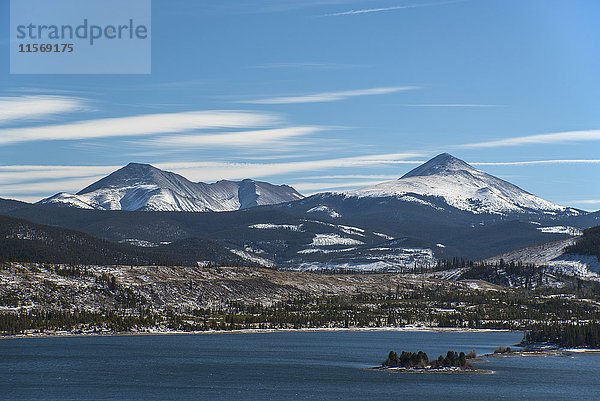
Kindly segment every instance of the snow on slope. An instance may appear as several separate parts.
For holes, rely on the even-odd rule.
[[[336,234],[316,234],[312,241],[311,246],[320,246],[343,245],[360,245],[364,244],[364,242],[354,239],[346,237],[342,237]]]
[[[598,280],[600,271],[600,262],[596,256],[582,255],[565,253],[567,247],[576,243],[577,238],[571,238],[521,249],[502,254],[486,260],[489,263],[499,263],[501,259],[506,263],[513,263],[533,264],[541,266],[547,266],[557,272],[564,274],[577,276],[586,279]]]
[[[307,213],[323,213],[327,215],[332,218],[338,218],[342,216],[337,212],[335,210],[331,209],[326,206],[318,206],[307,210]]]
[[[241,257],[244,259],[253,263],[255,263],[259,266],[270,267],[274,267],[275,263],[270,260],[263,258],[260,257],[248,252],[240,250],[234,249],[230,249],[230,253],[231,252],[236,255]]]
[[[540,231],[544,233],[557,234],[565,234],[573,236],[579,236],[583,234],[582,230],[581,229],[569,226],[552,226],[550,227],[542,227],[536,228]]]
[[[392,252],[376,255],[366,256],[365,258],[347,259],[344,261],[330,261],[326,262],[318,261],[301,263],[300,265],[295,266],[290,270],[319,271],[323,271],[335,269],[368,272],[406,272],[416,268],[435,265],[436,260],[430,249],[420,248],[395,248]],[[350,251],[353,249],[326,250],[319,248],[310,248],[297,253],[341,253]]]
[[[598,278],[600,271],[600,262],[596,256],[590,255],[571,254],[567,253],[549,262],[549,265],[558,269],[567,274],[571,272],[576,275],[587,278],[594,277]]]
[[[348,192],[348,195],[360,197],[382,197],[395,196],[399,198],[406,197],[407,201],[416,201],[405,196],[413,194],[424,196],[442,197],[447,204],[456,208],[477,214],[486,213],[501,215],[515,213],[540,212],[546,214],[553,214],[566,213],[576,215],[578,211],[557,205],[526,192],[514,185],[474,168],[465,162],[445,153],[434,158],[406,174],[400,179],[379,184]]]
[[[499,263],[500,259],[507,263],[513,262],[515,263],[532,264],[541,265],[548,264],[548,262],[558,258],[562,255],[567,247],[575,244],[576,240],[575,238],[561,240],[552,242],[521,249],[516,250],[484,260],[489,263]]]
[[[276,230],[278,229],[294,231],[298,232],[302,231],[301,226],[297,225],[279,224],[264,223],[260,223],[258,224],[254,224],[247,227],[253,229],[272,230]]]
[[[180,175],[160,170],[150,165],[131,163],[75,194],[60,193],[52,197],[40,201],[41,204],[57,204],[88,209],[111,210],[181,211],[190,212],[219,211],[230,211],[262,205],[268,205],[302,199],[301,195],[288,185],[277,186],[264,182],[250,180],[236,181],[221,181],[211,184],[191,182]]]

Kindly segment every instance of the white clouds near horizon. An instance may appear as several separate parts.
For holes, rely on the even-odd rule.
[[[105,176],[103,175],[99,175],[97,176],[93,176],[78,178],[57,180],[53,181],[38,182],[25,185],[20,184],[4,185],[0,185],[0,191],[2,191],[2,196],[0,197],[7,198],[6,194],[13,196],[24,195],[32,196],[35,194],[41,194],[36,200],[61,192],[75,193],[88,186],[92,183],[99,180]]]
[[[208,161],[204,162],[172,162],[152,163],[155,167],[180,174],[193,181],[213,182],[223,179],[265,178],[287,174],[338,168],[353,168],[415,163],[404,159],[417,157],[421,155],[409,153],[370,155],[320,160],[302,161],[275,163],[240,163]],[[13,197],[17,195],[29,195],[35,193],[39,193],[41,198],[59,192],[76,192],[123,166],[43,166],[27,165],[23,166],[13,165],[11,166],[0,166],[0,197]],[[32,196],[26,196],[29,201]]]
[[[105,176],[123,166],[79,166],[75,165],[71,166],[33,165],[11,165],[9,166],[0,166],[0,189],[6,189],[3,185],[10,184],[22,184],[32,182],[38,182],[41,180],[54,180],[78,178],[87,178],[95,176]]]
[[[325,190],[353,189],[369,186],[375,185],[381,183],[381,181],[348,181],[346,182],[299,182],[288,184],[293,187],[298,191],[306,195],[307,193],[311,194],[317,192]]]
[[[421,158],[424,154],[408,153],[382,154],[314,160],[291,161],[287,162],[243,163],[214,161],[192,162],[167,161],[158,163],[152,163],[155,167],[180,174],[192,181],[212,182],[223,179],[237,180],[246,178],[261,179],[289,174],[314,173],[301,178],[287,179],[284,183],[294,186],[298,190],[305,193],[312,193],[324,190],[351,189],[376,184],[380,182],[398,178],[403,174],[356,174],[361,169],[383,168],[398,165],[419,165],[425,161],[414,158]],[[94,166],[81,166],[13,165],[0,167],[0,197],[34,201],[58,192],[76,192],[123,166],[118,165]],[[584,163],[600,164],[600,160],[543,160],[508,162],[470,163],[476,166],[521,166],[545,164]],[[325,175],[314,176],[315,171],[351,169],[351,174]],[[592,204],[596,202],[584,200],[580,201],[562,202],[570,204]]]
[[[591,205],[596,204],[600,204],[600,199],[596,199],[598,200],[576,200],[568,201],[565,203],[580,204]]]

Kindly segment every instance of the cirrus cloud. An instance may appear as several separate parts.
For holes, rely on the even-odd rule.
[[[64,124],[14,128],[0,129],[0,144],[10,144],[36,141],[59,140],[78,140],[116,137],[139,136],[147,136],[168,133],[184,132],[199,129],[243,128],[270,126],[281,120],[272,114],[237,111],[196,111],[191,112],[152,114],[81,121]]]
[[[449,4],[462,2],[467,0],[454,0],[450,1],[431,3],[417,3],[386,7],[352,10],[327,14],[322,16],[329,17],[357,15],[375,13],[398,10],[416,8],[433,6]]]
[[[411,86],[405,86],[401,87],[384,87],[354,90],[331,92],[326,92],[297,96],[292,96],[276,97],[252,100],[238,101],[238,103],[257,104],[267,104],[271,105],[280,104],[290,104],[309,103],[330,102],[344,100],[349,98],[361,96],[379,95],[411,90],[417,89],[417,87]]]
[[[82,111],[88,108],[87,101],[78,98],[52,95],[26,95],[22,96],[0,97],[0,124],[8,122],[34,120],[50,117],[56,115]]]
[[[267,143],[277,142],[289,138],[308,135],[321,131],[322,127],[308,126],[301,126],[297,127],[289,127],[237,132],[230,132],[214,134],[199,134],[173,135],[166,137],[155,138],[145,142],[145,144],[159,146],[162,148],[167,147],[183,148],[215,146],[225,146],[248,147],[260,145]]]
[[[580,131],[570,131],[546,134],[533,135],[508,138],[497,140],[472,143],[468,144],[459,145],[456,147],[466,149],[489,148],[527,145],[534,144],[551,144],[572,142],[595,141],[600,140],[600,130],[582,130]]]

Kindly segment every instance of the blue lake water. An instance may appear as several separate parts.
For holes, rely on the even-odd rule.
[[[600,354],[577,354],[571,357],[490,358],[489,362],[477,364],[478,368],[495,370],[494,375],[424,374],[394,374],[362,369],[380,364],[390,350],[424,350],[432,359],[449,350],[468,351],[475,347],[478,354],[492,352],[497,346],[517,344],[523,336],[519,333],[454,333],[381,331],[377,332],[300,332],[149,336],[15,339],[0,339],[0,399],[129,399],[284,400],[295,399],[330,400],[399,399],[470,399],[585,400],[600,399]]]

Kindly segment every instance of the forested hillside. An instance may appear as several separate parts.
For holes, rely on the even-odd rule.
[[[146,248],[125,244],[121,244],[99,239],[84,233],[72,230],[38,224],[5,216],[0,216],[0,261],[101,265],[195,265],[199,262],[207,262],[230,265],[237,265],[244,264],[244,260],[235,255],[225,248],[211,241],[198,238],[188,239]]]
[[[600,261],[600,226],[598,226],[585,230],[582,238],[578,240],[575,244],[567,248],[567,253],[572,253],[586,255],[592,255],[597,256]]]

